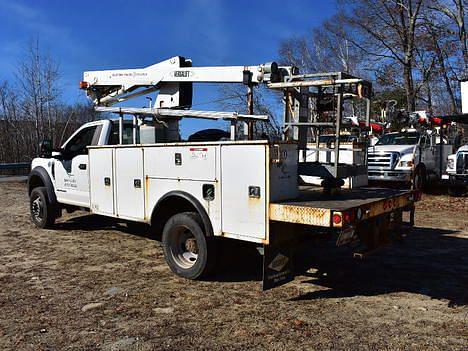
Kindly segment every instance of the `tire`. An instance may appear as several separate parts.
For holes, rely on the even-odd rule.
[[[463,186],[459,186],[451,185],[448,189],[448,193],[450,196],[457,197],[463,196],[464,192],[465,194],[465,189]]]
[[[417,167],[415,171],[413,177],[411,187],[414,190],[418,190],[422,191],[425,188],[426,184],[426,174],[424,168],[420,167]]]
[[[162,238],[163,248],[166,262],[172,271],[176,274],[182,277],[193,280],[201,278],[209,274],[212,270],[214,265],[216,250],[214,238],[206,236],[203,230],[203,224],[199,215],[194,212],[183,212],[175,215],[168,220],[164,227]]]
[[[47,191],[45,187],[37,187],[32,190],[30,197],[30,208],[31,220],[37,227],[42,228],[49,228],[53,226],[55,222],[56,218],[56,212],[55,207],[49,203],[47,195]]]

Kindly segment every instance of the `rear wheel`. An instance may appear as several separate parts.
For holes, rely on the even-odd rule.
[[[49,203],[47,196],[47,191],[45,187],[37,187],[32,190],[30,197],[30,210],[32,222],[39,228],[50,228],[55,222],[56,218],[56,214],[55,207]]]
[[[205,236],[203,229],[203,224],[199,215],[194,212],[183,212],[175,215],[169,219],[164,228],[162,239],[165,258],[167,263],[173,272],[182,277],[190,279],[195,279],[200,278],[210,273],[214,265],[215,253],[216,249],[215,246],[214,238]]]

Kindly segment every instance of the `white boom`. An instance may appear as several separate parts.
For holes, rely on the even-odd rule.
[[[190,107],[192,98],[192,83],[242,83],[249,85],[261,83],[280,82],[282,76],[291,74],[292,67],[278,68],[278,65],[274,62],[253,66],[194,67],[191,66],[191,60],[178,56],[144,68],[136,69],[93,71],[84,72],[84,80],[80,83],[80,87],[87,90],[88,96],[93,100],[94,104],[107,106],[158,90],[160,91],[154,106],[157,108]]]

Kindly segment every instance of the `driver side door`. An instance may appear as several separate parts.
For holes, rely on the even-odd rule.
[[[421,160],[424,164],[426,168],[426,172],[431,173],[434,171],[435,167],[436,160],[435,153],[435,149],[432,145],[431,138],[431,136],[427,135],[423,135],[421,138]]]
[[[102,128],[102,125],[95,125],[81,129],[65,144],[63,154],[63,160],[54,160],[55,172],[55,178],[56,194],[58,202],[72,205],[90,207],[89,171],[88,166],[88,153],[87,146],[97,145],[98,143]]]

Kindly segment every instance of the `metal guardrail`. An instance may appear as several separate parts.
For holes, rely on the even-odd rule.
[[[20,163],[0,163],[0,170],[16,170],[21,169],[30,168],[31,164],[30,162],[24,162]]]

